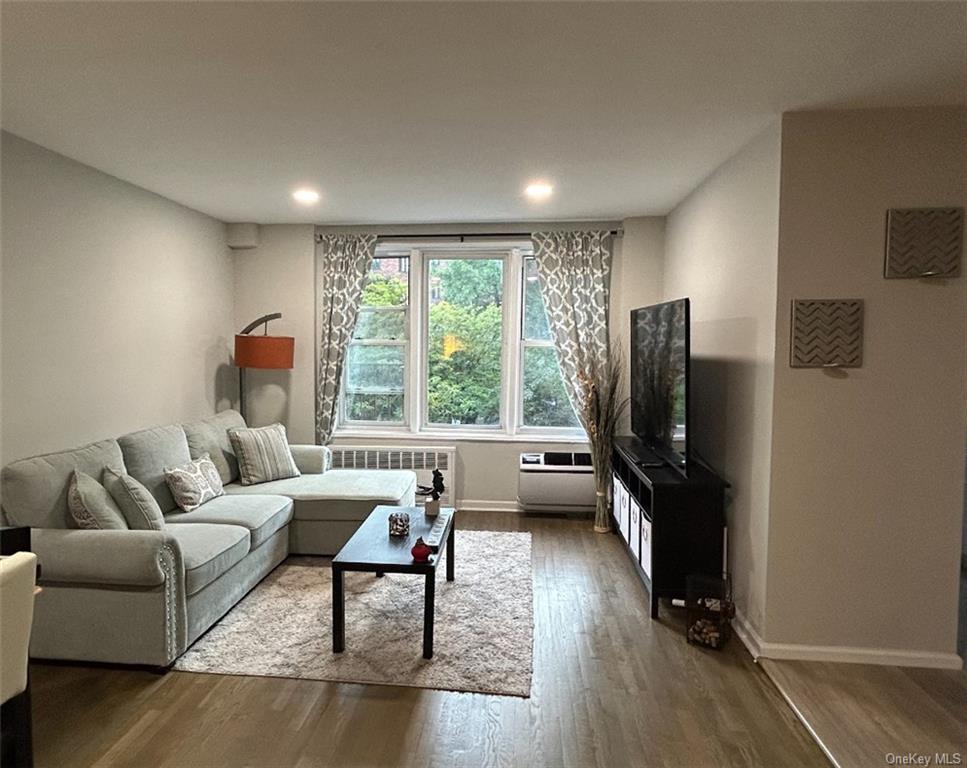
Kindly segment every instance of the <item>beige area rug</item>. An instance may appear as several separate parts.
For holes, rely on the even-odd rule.
[[[467,531],[455,532],[455,582],[446,582],[444,564],[438,569],[435,602],[434,658],[422,659],[424,576],[391,573],[380,579],[368,573],[346,573],[346,650],[341,654],[332,654],[331,603],[331,569],[327,566],[281,565],[173,664],[178,671],[297,678],[342,682],[383,684],[529,697],[532,677],[533,609],[531,542],[530,533]]]

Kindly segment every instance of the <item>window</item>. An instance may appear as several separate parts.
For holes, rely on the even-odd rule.
[[[433,425],[476,425],[499,426],[502,372],[503,286],[503,258],[435,258],[429,260],[427,273],[431,287],[427,312],[427,423]]]
[[[342,421],[401,425],[405,423],[409,288],[408,269],[409,257],[387,257],[374,259],[367,278],[354,335],[347,352],[346,371],[341,399]]]
[[[559,362],[540,289],[536,261],[532,258],[524,258],[523,316],[521,346],[521,356],[522,424],[526,427],[563,427],[579,430],[580,425],[566,392]]]
[[[385,430],[408,433],[454,432],[500,435],[557,434],[564,438],[584,439],[567,396],[539,288],[535,260],[522,248],[454,245],[412,249],[406,252],[378,250],[367,280],[357,327],[348,352],[341,402],[339,430]]]

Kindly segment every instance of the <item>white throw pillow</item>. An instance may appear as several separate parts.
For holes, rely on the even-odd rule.
[[[164,470],[165,480],[177,505],[186,512],[193,511],[209,500],[224,495],[223,485],[218,471],[208,453],[179,467]]]

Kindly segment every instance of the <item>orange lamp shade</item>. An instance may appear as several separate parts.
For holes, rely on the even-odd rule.
[[[235,338],[235,366],[241,368],[274,369],[292,369],[294,364],[294,337],[238,334]]]

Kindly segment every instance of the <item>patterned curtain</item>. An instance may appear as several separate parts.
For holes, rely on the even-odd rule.
[[[532,237],[541,291],[559,357],[566,390],[583,427],[589,432],[589,424],[585,423],[583,404],[587,401],[589,380],[583,373],[605,370],[609,359],[609,340],[608,317],[610,297],[611,237],[608,231],[573,231],[569,232],[537,232]]]
[[[321,235],[317,255],[318,312],[317,327],[319,346],[316,387],[316,436],[318,444],[327,444],[331,439],[336,419],[338,400],[346,354],[354,331],[367,274],[375,254],[376,235]]]

